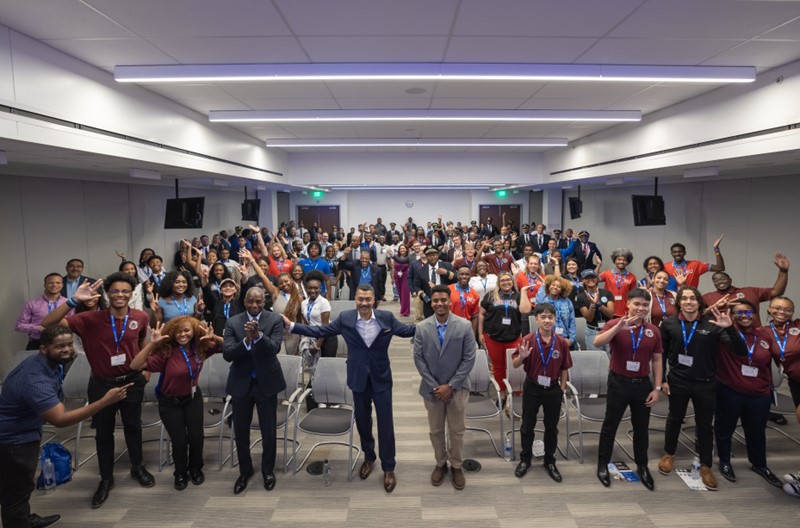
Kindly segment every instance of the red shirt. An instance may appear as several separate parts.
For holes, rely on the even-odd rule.
[[[649,376],[652,356],[656,354],[663,354],[661,335],[659,329],[653,324],[644,322],[642,326],[632,327],[628,330],[621,330],[613,337],[609,344],[610,348],[610,370],[620,376],[628,378],[640,378]],[[619,318],[610,321],[601,329],[600,334],[608,331],[620,322]],[[637,370],[628,370],[628,361],[639,363]],[[633,341],[631,329],[638,343],[635,356],[633,352]]]
[[[749,395],[767,395],[771,393],[772,379],[771,363],[773,358],[778,359],[777,347],[773,347],[771,330],[762,328],[742,330],[749,351],[752,346],[752,357],[735,355],[725,344],[720,344],[717,356],[717,368],[716,373],[720,382],[737,392]],[[757,374],[754,378],[743,373],[742,366],[757,367]]]
[[[160,385],[160,394],[175,398],[181,398],[192,394],[192,388],[197,386],[203,362],[192,347],[186,349],[189,365],[179,345],[172,349],[171,355],[167,358],[159,354],[151,354],[147,360],[147,370],[154,372],[161,372]],[[216,343],[205,352],[206,358],[217,352]],[[192,369],[192,374],[190,376],[189,363]]]
[[[710,265],[707,263],[694,260],[688,260],[677,266],[686,272],[687,278],[685,284],[697,288],[699,284],[700,276],[709,271]],[[664,264],[664,270],[674,278],[675,276],[675,264],[673,260]]]
[[[780,358],[780,346],[778,342],[783,342],[784,336],[786,340],[784,359],[781,360],[786,376],[795,382],[800,383],[800,319],[796,319],[788,324],[787,333],[782,336],[779,332],[777,339],[770,325],[764,326],[759,329],[771,336],[777,357]],[[780,331],[780,326],[775,328]]]
[[[511,263],[515,261],[509,253],[505,252],[498,256],[494,251],[493,253],[484,255],[483,259],[487,264],[489,269],[489,273],[497,275],[502,271],[511,271]]]
[[[616,270],[605,270],[598,277],[599,281],[603,281],[606,289],[610,291],[614,297],[614,317],[623,317],[627,312],[627,295],[629,291],[637,287],[635,275],[629,272],[623,273],[617,273]]]
[[[567,370],[572,367],[572,361],[569,348],[566,339],[560,336],[553,334],[551,338],[556,340],[553,345],[552,354],[550,351],[551,340],[544,341],[540,339],[543,349],[541,352],[537,340],[538,330],[536,333],[530,333],[522,338],[522,342],[528,344],[531,348],[531,353],[523,362],[523,367],[529,378],[533,383],[538,384],[538,376],[542,375],[550,377],[551,384],[559,381],[561,372]],[[542,355],[547,362],[547,365],[545,369],[542,359]],[[515,355],[519,354],[518,350]],[[548,361],[548,354],[550,357]]]
[[[521,291],[523,287],[530,285],[532,287],[527,290],[527,295],[532,304],[535,305],[535,299],[538,292],[543,283],[539,276],[530,274],[523,272],[519,272],[516,277],[516,282],[517,288]]]
[[[453,269],[456,271],[462,267],[466,267],[470,269],[471,276],[477,276],[476,264],[479,258],[475,257],[469,263],[466,258],[463,257],[456,260],[453,264]]]
[[[652,296],[650,315],[651,323],[658,327],[665,318],[676,314],[676,299],[668,290],[663,297],[659,297],[655,292],[651,291],[651,298]]]
[[[449,287],[451,294],[451,312],[456,315],[472,321],[479,314],[480,310],[480,295],[473,289],[469,288],[465,291],[459,290],[457,284],[450,284]]]
[[[118,350],[115,342],[114,333],[111,326],[111,315],[109,310],[90,311],[77,314],[66,319],[69,328],[81,338],[90,367],[92,376],[103,378],[113,378],[133,373],[130,364],[139,351],[139,340],[146,335],[149,319],[147,313],[141,310],[129,309],[127,326],[123,329],[124,318],[115,320],[117,332],[117,338],[120,340]],[[125,355],[123,364],[112,366],[112,356]]]
[[[738,288],[733,286],[722,292],[717,290],[702,295],[706,305],[710,306],[717,302],[725,295],[730,295],[729,299],[733,301],[737,299],[744,299],[753,304],[756,308],[753,318],[753,327],[759,327],[762,325],[758,308],[761,302],[766,302],[771,300],[773,291],[769,288],[762,288],[750,287]]]
[[[271,256],[268,270],[268,274],[272,275],[276,277],[283,272],[287,273],[291,273],[293,263],[291,259],[276,259]]]

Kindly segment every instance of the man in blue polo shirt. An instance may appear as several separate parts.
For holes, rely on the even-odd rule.
[[[30,513],[29,499],[35,487],[34,478],[38,460],[43,425],[45,421],[57,427],[66,427],[87,419],[104,407],[125,399],[129,385],[112,388],[100,399],[91,404],[68,412],[62,402],[64,397],[61,385],[63,380],[64,365],[74,358],[73,339],[72,331],[65,327],[47,327],[41,334],[40,353],[25,360],[9,373],[3,385],[0,395],[0,464],[3,474],[0,484],[0,513],[3,528],[33,527],[40,528],[52,525],[61,520],[59,515],[43,517]]]

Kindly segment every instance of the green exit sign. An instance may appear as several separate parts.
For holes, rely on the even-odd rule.
[[[505,190],[497,190],[496,193],[497,198],[505,198],[507,195],[507,191]]]
[[[324,192],[319,190],[316,190],[312,192],[312,197],[315,199],[320,199],[324,196]]]

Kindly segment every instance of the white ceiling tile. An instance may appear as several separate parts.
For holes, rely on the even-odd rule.
[[[658,110],[668,107],[675,103],[675,101],[670,99],[650,99],[642,97],[637,97],[632,99],[613,104],[605,108],[609,110],[627,110],[632,106],[641,111],[643,116]]]
[[[267,99],[251,98],[240,98],[241,102],[247,105],[254,110],[328,110],[326,109],[337,110],[341,108],[334,98],[305,99],[291,99],[271,98]]]
[[[355,36],[335,37],[300,37],[301,44],[313,62],[438,62],[442,60],[448,39],[444,36],[437,37],[419,36]]]
[[[0,22],[10,27],[37,39],[88,38],[120,38],[136,36],[82,4],[79,0],[3,0],[0,4]]]
[[[179,98],[186,99],[219,98],[230,96],[217,85],[207,83],[185,84],[159,83],[143,84],[149,90],[168,98],[179,99]]]
[[[571,63],[590,47],[598,39],[592,38],[536,38],[532,37],[454,36],[450,40],[444,60],[448,62],[490,62]]]
[[[762,34],[759,38],[770,39],[779,39],[800,40],[800,14],[798,18],[781,26]]]
[[[274,82],[264,83],[258,82],[236,83],[218,83],[218,86],[227,93],[235,97],[245,99],[281,98],[298,99],[327,98],[331,95],[324,82],[314,82],[303,83],[295,82]]]
[[[553,131],[557,129],[556,124],[545,122],[519,123],[506,123],[497,123],[484,137],[491,138],[499,138],[552,137],[558,137]]]
[[[429,108],[430,104],[430,96],[425,96],[421,97],[417,96],[402,98],[338,98],[337,100],[342,109],[352,110],[361,109],[412,109]]]
[[[246,0],[139,0],[131,1],[109,0],[84,0],[106,16],[144,38],[154,37],[261,36],[279,36],[291,34],[271,2]]]
[[[642,0],[608,0],[587,2],[582,0],[560,0],[556,2],[544,0],[527,1],[509,0],[464,0],[461,4],[458,17],[453,31],[454,35],[535,36],[574,37],[599,37],[604,35],[639,5]]]
[[[697,65],[722,52],[744,41],[740,40],[726,39],[708,40],[625,38],[604,38],[579,58],[579,63],[621,64],[640,64]]]
[[[152,44],[182,63],[282,63],[307,62],[306,55],[293,37],[171,37],[169,38],[152,38],[148,39]]]
[[[532,96],[546,84],[542,82],[516,81],[518,82],[470,81],[441,81],[436,84],[435,97],[442,97],[471,98],[527,98]]]
[[[297,35],[446,35],[449,31],[458,4],[457,0],[402,0],[338,0],[334,2],[327,0],[277,0],[276,3],[292,29]]]
[[[282,128],[298,138],[303,138],[310,139],[317,138],[321,139],[330,138],[353,138],[358,137],[355,131],[354,125],[341,123],[331,124],[303,123],[283,123]]]
[[[620,99],[638,92],[652,85],[652,83],[607,83],[575,82],[571,83],[567,82],[552,82],[547,84],[534,95],[534,99],[540,98],[551,99],[560,99],[569,98],[589,102],[594,98],[615,98]]]
[[[131,38],[117,39],[99,38],[101,39],[77,39],[45,40],[44,42],[51,46],[88,63],[106,69],[112,68],[117,65],[130,64],[175,64],[175,60],[144,40]]]
[[[335,98],[358,98],[362,97],[369,98],[396,98],[427,99],[433,94],[434,82],[416,81],[387,81],[381,82],[375,81],[363,82],[341,81],[328,82],[328,87]],[[414,88],[413,92],[420,88],[426,91],[418,94],[412,93],[410,94],[405,91]]]
[[[518,109],[525,102],[526,98],[470,98],[448,97],[437,97],[432,100],[430,107],[440,109]]]
[[[604,109],[609,105],[618,101],[620,97],[604,95],[605,96],[594,96],[589,99],[551,98],[543,98],[537,97],[529,99],[519,106],[520,109],[531,110],[539,109],[546,110],[600,110]],[[637,110],[639,107],[626,108]]]
[[[753,38],[779,25],[800,15],[800,11],[796,2],[774,2],[715,0],[653,0],[646,3],[611,32],[608,36],[617,37],[661,38],[723,38],[746,39]]]
[[[175,99],[175,101],[202,114],[207,116],[210,111],[223,109],[226,110],[252,110],[252,108],[242,103],[235,99],[228,97],[223,98],[212,98],[190,99]]]
[[[800,59],[800,43],[793,41],[776,41],[754,40],[724,52],[703,63],[707,65],[736,65],[749,64],[758,66],[760,70],[768,69],[792,62]]]

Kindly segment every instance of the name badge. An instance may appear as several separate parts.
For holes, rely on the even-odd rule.
[[[111,365],[112,367],[125,365],[126,359],[126,355],[124,354],[119,354],[111,357]]]
[[[617,301],[622,301],[623,299],[624,298],[620,295],[616,295],[615,297],[614,295],[614,300]]]
[[[196,392],[196,386],[192,386],[191,391],[191,397],[193,398]]]
[[[679,364],[682,365],[689,367],[693,366],[693,358],[694,357],[683,354],[679,354],[678,359]]]
[[[564,333],[564,329],[562,328],[557,328],[556,327],[555,332],[558,335],[562,335]]]
[[[629,371],[634,372],[638,372],[640,368],[640,362],[638,361],[627,361],[626,364],[626,370]]]
[[[604,327],[606,323],[605,321],[602,321],[597,323],[597,327],[600,329],[604,328]]]
[[[758,375],[758,367],[755,367],[747,365],[741,365],[741,372],[743,376],[748,377],[757,377]]]
[[[399,279],[400,278],[403,276],[403,272],[401,271],[400,270],[397,274]]]
[[[549,376],[539,375],[537,377],[537,381],[540,385],[544,387],[549,388],[551,384],[551,379]]]
[[[512,320],[511,319],[510,317],[503,317],[502,320],[502,324],[505,325],[511,325]]]

